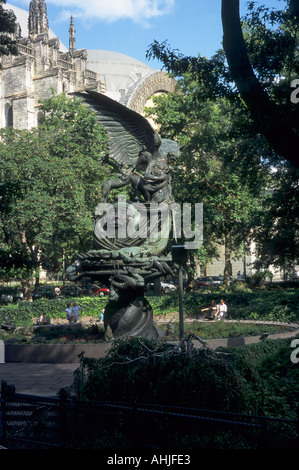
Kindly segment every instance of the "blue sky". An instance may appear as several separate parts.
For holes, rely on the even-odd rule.
[[[156,68],[160,68],[161,64],[156,61],[147,62],[146,57],[146,51],[151,43],[155,40],[159,42],[167,40],[171,48],[180,50],[184,55],[196,56],[200,54],[209,57],[221,46],[222,36],[221,13],[221,0],[46,0],[49,23],[50,27],[68,48],[68,34],[70,14],[74,16],[77,48],[109,50],[119,52],[131,56]],[[10,0],[6,2],[28,11],[29,0]],[[281,6],[280,0],[265,0],[256,2],[271,7]],[[241,13],[244,13],[247,0],[240,0]]]

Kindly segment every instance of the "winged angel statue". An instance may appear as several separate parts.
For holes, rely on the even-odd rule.
[[[104,324],[106,329],[114,338],[126,336],[143,336],[151,338],[161,335],[153,323],[153,314],[150,306],[144,297],[144,289],[147,283],[166,274],[174,274],[175,267],[171,261],[169,250],[169,237],[174,224],[173,207],[175,206],[171,187],[171,164],[179,155],[179,148],[177,143],[171,140],[163,139],[143,116],[102,94],[92,91],[86,91],[75,95],[81,97],[94,112],[98,120],[107,131],[109,138],[109,156],[104,157],[103,162],[112,166],[117,172],[117,177],[104,182],[102,186],[102,198],[95,211],[94,228],[94,250],[79,255],[74,265],[67,269],[67,279],[74,281],[83,278],[87,278],[109,284],[110,290],[109,298],[105,311]],[[126,201],[126,198],[118,197],[118,201],[109,203],[110,191],[123,188],[128,185],[134,194],[134,201]]]

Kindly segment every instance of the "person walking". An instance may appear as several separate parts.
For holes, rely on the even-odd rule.
[[[74,314],[74,322],[77,322],[82,311],[83,311],[81,307],[75,302],[73,304],[72,311],[71,309],[73,316]]]
[[[104,317],[105,309],[103,308],[99,316],[99,319],[102,324],[104,321]]]
[[[73,313],[72,312],[71,304],[69,304],[71,303],[67,304],[67,307],[65,311],[66,313],[66,317],[69,322],[69,323],[73,323],[74,317]]]

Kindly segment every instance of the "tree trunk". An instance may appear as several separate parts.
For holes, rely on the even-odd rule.
[[[31,290],[31,283],[30,279],[23,278],[21,281],[22,288],[23,294],[23,299],[28,301],[32,301]],[[21,234],[21,241],[24,253],[27,254],[29,250],[27,242],[26,233],[24,230]]]
[[[228,232],[225,236],[225,258],[224,277],[223,284],[228,287],[229,287],[230,283],[230,276],[232,276],[232,272],[231,253],[231,232]]]
[[[158,278],[154,280],[154,295],[160,297],[161,295],[161,290],[162,292],[161,285],[161,280],[162,279]]]
[[[222,0],[223,45],[228,62],[229,67],[232,78],[235,82],[241,96],[249,109],[253,119],[260,129],[261,133],[265,136],[271,146],[276,153],[291,163],[295,168],[299,168],[298,150],[299,146],[299,137],[294,128],[296,125],[293,121],[293,117],[288,106],[276,105],[269,97],[256,77],[249,61],[245,42],[243,36],[240,19],[239,4],[239,0]]]
[[[22,279],[21,282],[23,294],[23,299],[28,301],[32,301],[31,290],[31,281],[28,279]]]
[[[190,292],[193,291],[194,287],[194,279],[196,271],[196,259],[193,250],[189,250],[188,256],[189,264],[188,268],[185,270],[187,275],[187,279],[186,292]]]

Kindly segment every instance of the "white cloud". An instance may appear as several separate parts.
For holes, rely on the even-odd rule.
[[[123,19],[129,19],[135,22],[148,26],[151,20],[159,16],[168,14],[173,11],[175,4],[175,0],[89,0],[86,2],[82,2],[82,0],[47,0],[47,4],[51,4],[59,6],[63,10],[61,15],[69,17],[70,13],[75,17],[80,18],[83,20],[101,20],[111,22]]]

